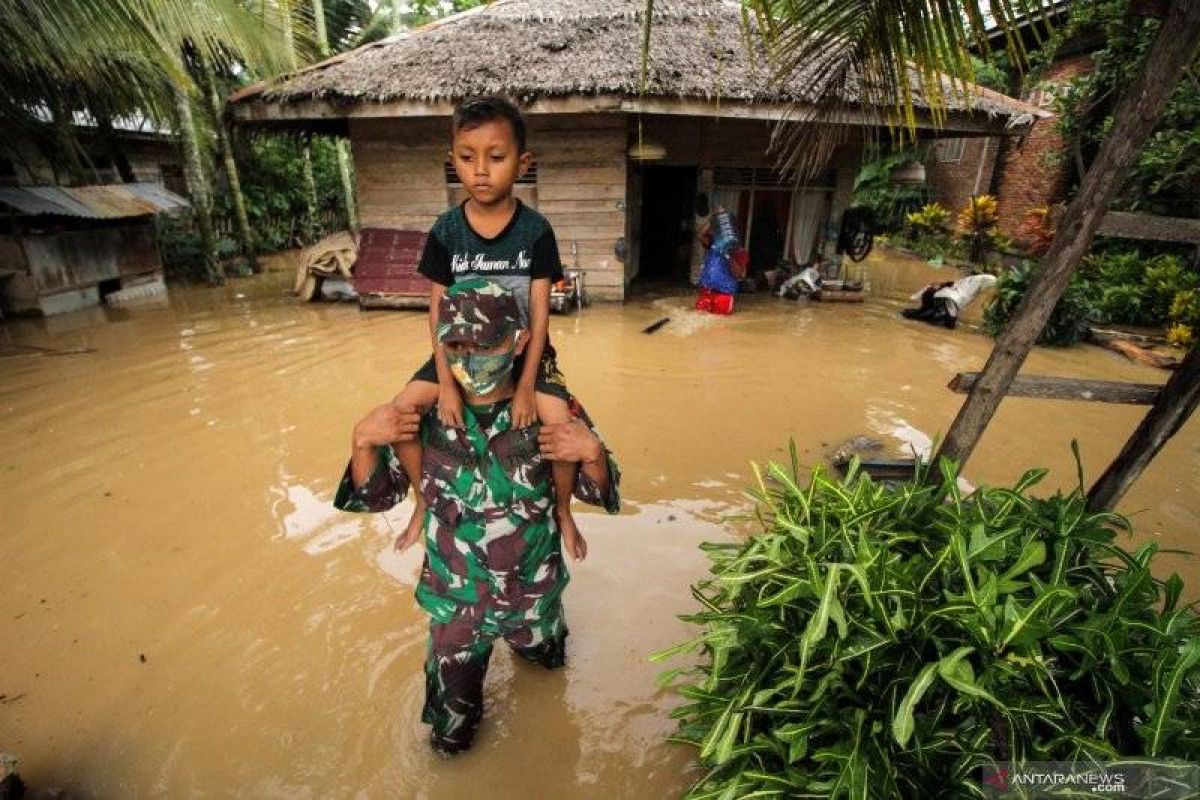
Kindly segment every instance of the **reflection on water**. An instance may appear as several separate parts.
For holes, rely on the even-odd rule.
[[[899,320],[891,304],[823,305],[747,295],[731,318],[696,313],[688,296],[653,298],[551,321],[564,371],[622,461],[627,509],[621,517],[579,514],[592,552],[567,591],[571,664],[554,674],[516,663],[498,647],[488,681],[488,714],[476,751],[448,763],[429,754],[419,720],[426,623],[411,597],[421,555],[390,550],[410,507],[375,516],[338,514],[328,505],[345,461],[350,424],[370,405],[390,397],[427,354],[427,328],[422,313],[362,313],[351,305],[296,305],[286,292],[290,274],[282,272],[216,289],[174,289],[169,304],[6,323],[13,342],[62,349],[91,346],[96,352],[62,357],[27,355],[0,359],[1,500],[5,520],[0,555],[0,750],[17,754],[27,780],[96,796],[426,797],[662,798],[675,795],[697,776],[689,751],[664,742],[674,698],[657,691],[647,654],[681,639],[688,631],[674,616],[693,609],[686,586],[706,573],[698,542],[738,535],[726,517],[746,511],[750,462],[786,458],[789,436],[807,465],[854,435],[881,438],[891,455],[927,450],[962,402],[944,386],[955,371],[979,369],[991,346],[987,338]],[[1145,409],[1087,404],[1007,400],[969,466],[973,482],[1010,482],[1032,465],[1051,467],[1050,491],[1075,480],[1068,442],[1079,438],[1091,475],[1112,458]],[[1184,547],[1200,529],[1200,429],[1194,420],[1167,447],[1127,499],[1141,538]],[[1099,349],[1034,352],[1027,372],[1160,382],[1163,375]],[[873,288],[922,279],[871,259]],[[1193,576],[1193,562],[1174,555],[1164,564]],[[639,331],[665,315],[672,321],[652,336]]]

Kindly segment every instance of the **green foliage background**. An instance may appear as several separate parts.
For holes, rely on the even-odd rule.
[[[1131,84],[1162,23],[1155,19],[1131,11],[1131,0],[1097,0],[1072,4],[1068,23],[1057,32],[1038,58],[1045,63],[1057,47],[1075,37],[1099,36],[1102,46],[1092,54],[1095,69],[1072,81],[1056,101],[1060,129],[1068,142],[1070,162],[1089,164],[1111,127],[1115,105],[1123,88]],[[1187,77],[1177,85],[1155,130],[1141,152],[1113,207],[1120,209],[1175,216],[1200,217],[1200,83],[1195,66]]]

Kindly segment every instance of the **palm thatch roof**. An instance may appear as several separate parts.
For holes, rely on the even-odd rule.
[[[251,87],[230,98],[238,117],[253,119],[248,106],[285,106],[319,102],[320,116],[335,116],[354,106],[399,102],[442,103],[477,94],[504,93],[527,103],[542,99],[586,96],[766,104],[814,104],[830,98],[806,70],[777,81],[765,56],[755,22],[735,0],[655,0],[649,63],[643,87],[642,56],[644,0],[494,0],[494,2],[330,59],[278,81]],[[1033,106],[980,87],[954,88],[945,80],[943,106],[952,113],[981,114],[1000,123],[1028,122],[1044,114]],[[838,98],[853,104],[861,98],[854,79],[841,83]],[[929,108],[928,97],[914,76],[913,87],[916,107]]]

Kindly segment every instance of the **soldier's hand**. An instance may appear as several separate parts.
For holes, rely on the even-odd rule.
[[[400,406],[394,403],[387,403],[373,409],[355,425],[353,436],[353,447],[358,448],[380,446],[395,442],[414,441],[419,433],[421,414],[412,408]]]
[[[558,461],[581,462],[596,462],[603,457],[603,447],[599,440],[582,420],[575,419],[570,422],[564,423],[542,425],[538,437],[540,450],[545,458]]]

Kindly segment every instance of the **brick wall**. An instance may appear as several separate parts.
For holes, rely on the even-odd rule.
[[[962,209],[973,195],[987,192],[991,183],[999,142],[993,138],[968,138],[959,140],[943,140],[933,148],[933,153],[926,165],[931,201],[936,201],[956,214]]]
[[[1020,232],[1030,208],[1060,202],[1065,199],[1070,177],[1070,167],[1062,138],[1057,132],[1055,118],[1037,120],[1026,136],[1007,140],[1003,145],[994,186],[998,201],[999,226],[1002,233],[1019,241]],[[1047,71],[1040,87],[1026,94],[1023,99],[1049,110],[1052,106],[1052,89],[1044,84],[1064,83],[1092,68],[1091,56],[1083,54],[1065,59],[1051,66]]]

